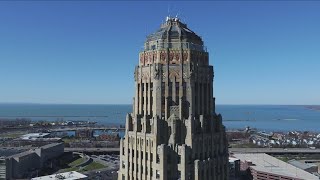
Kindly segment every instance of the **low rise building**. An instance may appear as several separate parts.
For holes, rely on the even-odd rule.
[[[86,180],[87,178],[87,176],[78,172],[74,171],[70,171],[72,172],[67,172],[63,173],[50,175],[46,176],[43,176],[30,179],[32,180],[62,180],[60,179],[67,180]]]
[[[47,160],[52,159],[58,157],[64,153],[64,143],[56,143],[54,144],[46,145],[39,148],[28,150],[18,150],[20,149],[14,150],[11,149],[7,150],[3,150],[7,153],[2,153],[0,160],[0,178],[5,180],[10,179],[23,178],[28,177],[30,173],[38,169],[42,168],[44,164]]]
[[[252,179],[256,180],[257,179],[262,180],[279,179],[302,180],[319,180],[318,176],[313,175],[310,173],[296,167],[278,159],[266,154],[262,153],[255,153],[253,154],[233,154],[233,157],[240,159],[240,170],[247,173],[246,179]]]
[[[6,178],[9,172],[6,171],[8,171],[7,164],[9,163],[9,159],[6,157],[13,156],[11,155],[22,153],[26,151],[25,149],[11,148],[2,147],[1,149],[0,147],[0,179],[8,179]]]
[[[94,131],[91,129],[78,129],[77,131],[76,129],[75,136],[78,138],[87,138],[89,139],[93,137]]]
[[[229,158],[229,180],[238,180],[240,179],[239,174],[240,176],[240,160],[236,158],[230,157]]]
[[[50,137],[50,133],[30,133],[28,134],[22,135],[21,137],[13,140],[4,142],[3,144],[6,146],[16,147],[27,146],[39,147],[42,146],[49,144],[57,143],[61,143],[63,139],[59,138],[54,138]]]

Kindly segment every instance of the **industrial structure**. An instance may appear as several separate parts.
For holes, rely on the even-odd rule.
[[[294,166],[264,153],[256,153],[248,154],[244,153],[242,154],[233,154],[232,156],[240,160],[240,171],[243,173],[241,174],[247,178],[244,179],[263,180],[277,179],[282,180],[319,180],[319,178],[312,174]]]
[[[215,99],[213,95],[213,81],[214,73],[213,66],[209,65],[209,55],[201,38],[177,18],[168,17],[159,30],[148,36],[143,49],[139,55],[139,64],[134,70],[135,87],[135,96],[133,102],[133,112],[126,116],[126,133],[120,144],[120,168],[117,175],[119,180],[175,179],[190,180],[219,180],[228,179],[228,154],[226,137],[221,115],[215,114]]]

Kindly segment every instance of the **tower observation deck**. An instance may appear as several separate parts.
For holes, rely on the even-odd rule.
[[[152,180],[156,179],[211,180],[227,179],[228,163],[228,155],[225,128],[222,124],[222,116],[215,113],[215,99],[213,95],[213,79],[214,75],[213,66],[209,65],[209,55],[202,39],[177,18],[167,18],[158,31],[147,36],[144,47],[139,54],[139,63],[134,70],[135,88],[135,95],[133,105],[133,112],[126,116],[126,133],[120,144],[120,167],[118,174],[118,180]]]

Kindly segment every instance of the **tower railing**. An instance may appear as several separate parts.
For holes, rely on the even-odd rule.
[[[168,42],[170,43],[165,42],[149,43],[147,42],[144,47],[141,48],[141,51],[159,50],[160,50],[169,48],[174,49],[193,50],[201,51],[203,52],[207,52],[207,47],[203,45],[196,44],[189,42]]]

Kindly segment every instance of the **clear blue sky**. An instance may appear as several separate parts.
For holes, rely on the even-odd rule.
[[[87,2],[83,1],[77,2],[71,1],[65,2],[43,1],[25,2],[4,2],[0,1],[0,102],[64,103],[123,104],[131,104],[134,93],[133,70],[138,61],[138,53],[144,42],[146,35],[156,30],[168,14],[168,6],[172,15],[180,14],[180,18],[193,30],[203,38],[210,54],[210,63],[214,65],[215,71],[214,93],[218,104],[320,104],[320,6],[320,2],[313,1],[309,2],[288,1],[280,2],[273,1],[269,2],[161,2],[113,2],[103,1]]]

